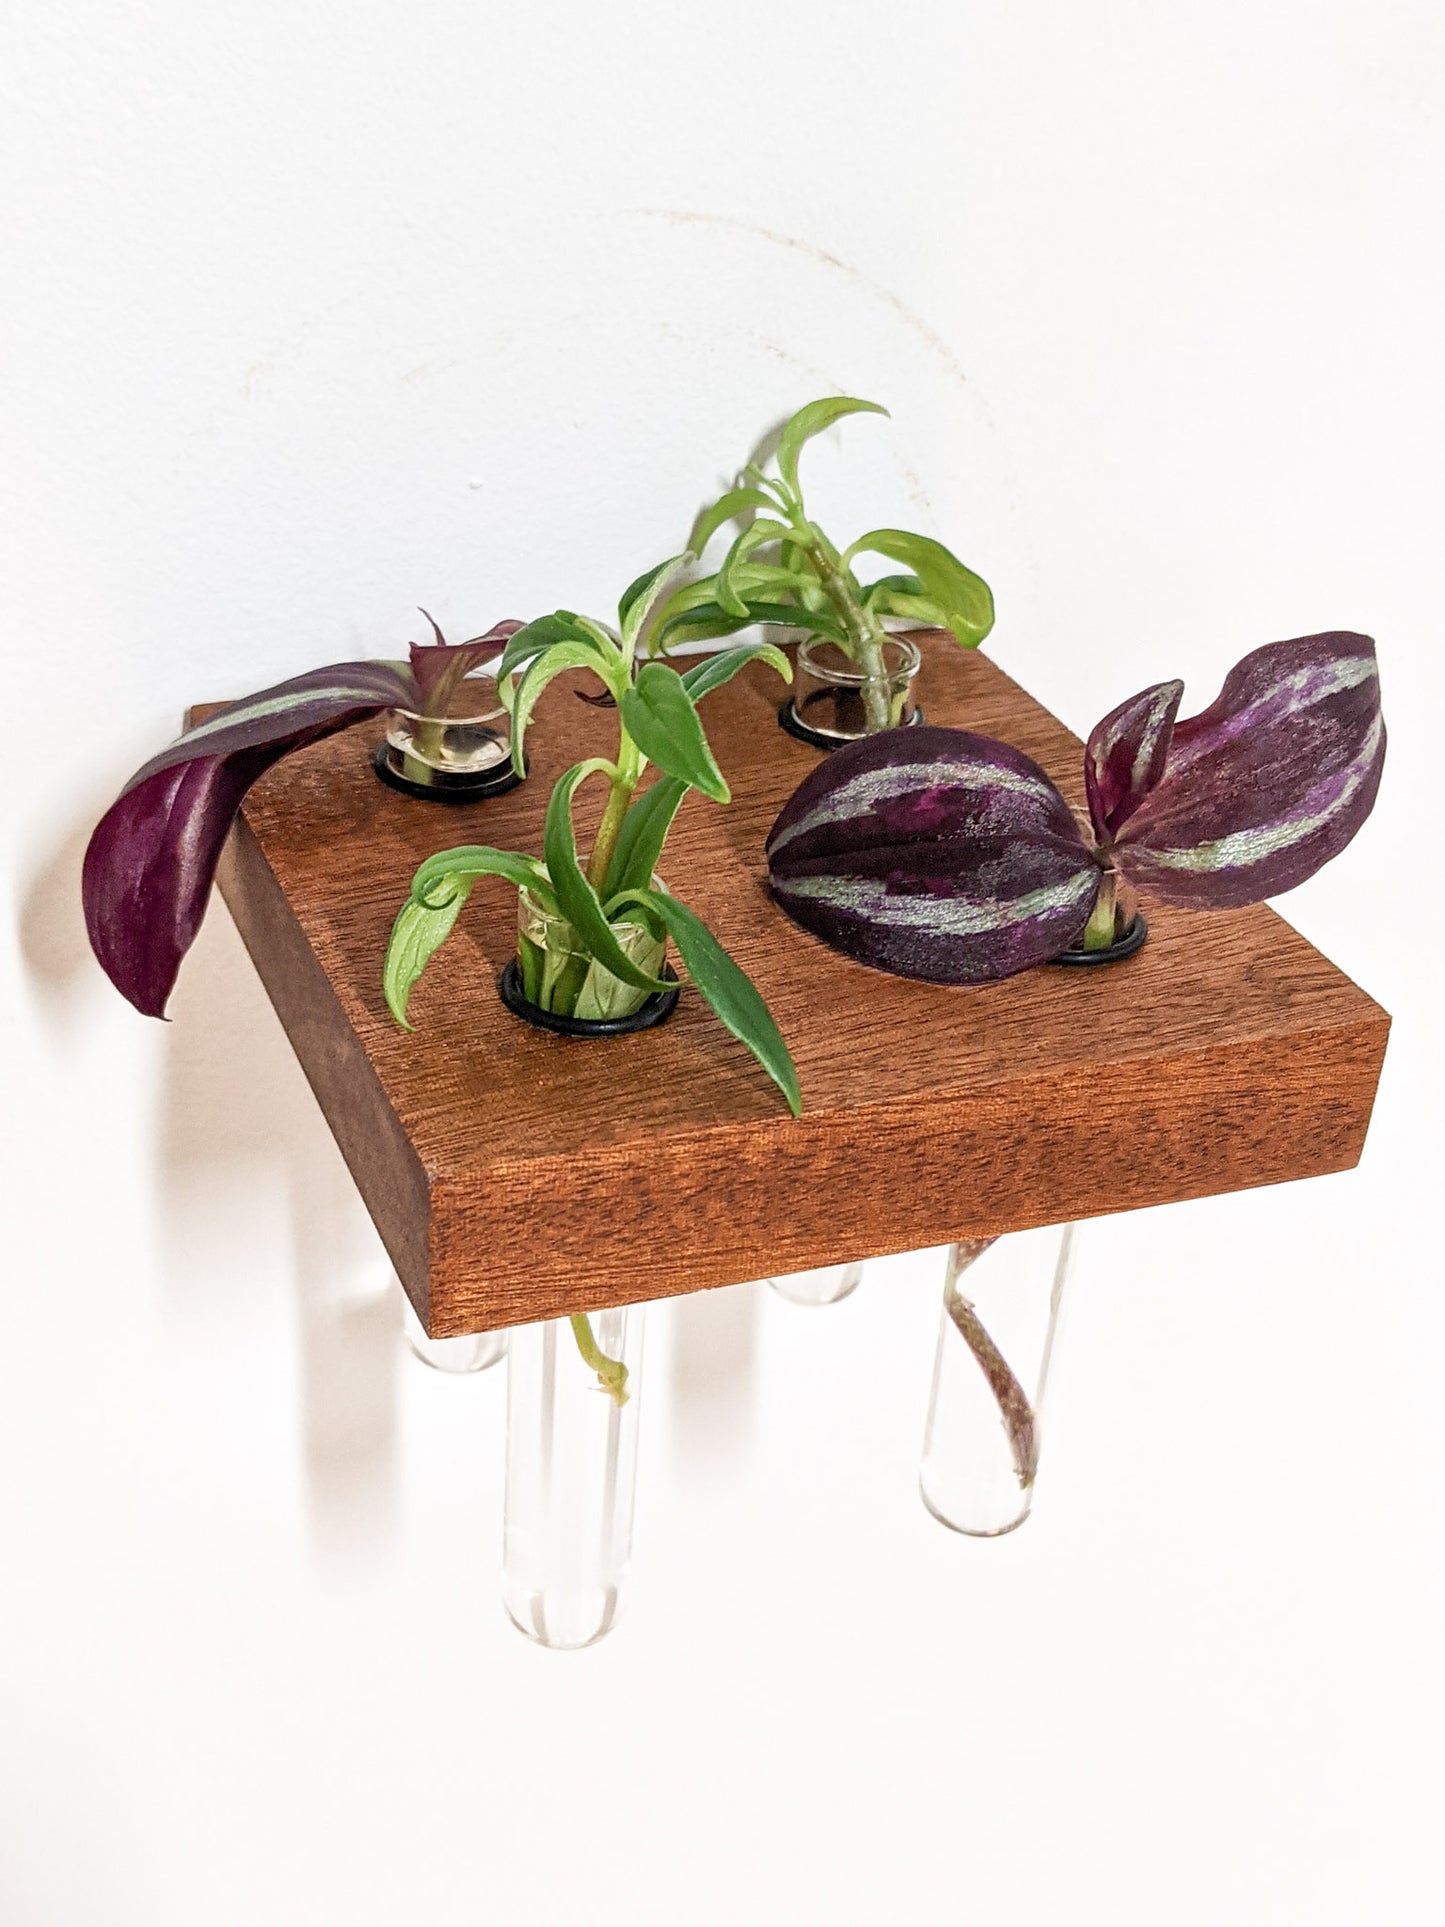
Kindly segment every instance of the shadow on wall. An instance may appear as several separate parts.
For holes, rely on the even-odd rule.
[[[313,1547],[324,1557],[353,1560],[393,1539],[396,1518],[395,1449],[397,1379],[402,1353],[399,1297],[391,1268],[224,905],[214,897],[200,936],[186,960],[170,1007],[155,1165],[162,1300],[166,1323],[183,1336],[258,1317],[288,1269],[294,1278],[299,1321],[301,1425]],[[19,908],[20,947],[39,1011],[59,1046],[73,1033],[76,1008],[95,994],[100,975],[90,952],[81,905],[81,868],[91,831],[125,779],[121,768],[89,791],[32,874]]]
[[[757,1398],[756,1356],[761,1284],[746,1282],[671,1299],[670,1389],[675,1453],[689,1472],[720,1479],[729,1476],[750,1457]]]
[[[78,1001],[92,991],[98,973],[89,946],[81,900],[82,863],[92,830],[120,789],[127,771],[119,771],[83,794],[82,803],[36,865],[22,892],[18,920],[19,945],[26,973],[36,995],[36,1008],[58,1044],[66,1041]]]
[[[169,1010],[155,1157],[157,1246],[163,1315],[183,1342],[257,1320],[290,1270],[298,1321],[300,1422],[312,1549],[323,1564],[355,1566],[377,1556],[396,1539],[399,1513],[397,1434],[398,1371],[410,1368],[395,1275],[228,913],[217,895],[183,968]],[[721,1478],[749,1452],[754,1418],[759,1287],[745,1283],[672,1302],[671,1396],[679,1455],[693,1472]],[[76,1006],[95,993],[97,976],[80,909],[80,869],[91,829],[120,786],[120,778],[98,787],[36,871],[22,899],[20,945],[45,1020],[59,1039],[72,1032]]]
[[[396,1405],[402,1354],[399,1299],[391,1267],[225,907],[215,897],[172,1000],[157,1159],[167,1315],[175,1323],[233,1317],[289,1265],[299,1320],[299,1392],[311,1543],[323,1562],[353,1564],[379,1552],[397,1536]]]

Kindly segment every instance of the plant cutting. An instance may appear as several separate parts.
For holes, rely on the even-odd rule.
[[[509,620],[464,644],[448,645],[434,623],[435,643],[409,645],[408,661],[353,661],[321,667],[227,705],[187,731],[135,773],[93,832],[84,858],[82,892],[88,934],[95,955],[117,989],[145,1015],[162,1017],[180,966],[199,929],[225,839],[249,789],[280,758],[382,712],[396,711],[421,725],[423,747],[443,730],[464,681],[523,625]]]
[[[510,721],[495,678],[480,671],[480,665],[521,625],[509,622],[464,645],[450,647],[432,616],[422,610],[435,635],[435,646],[412,645],[412,660],[406,672],[416,687],[409,706],[398,704],[388,712],[388,728],[372,759],[377,775],[392,787],[423,800],[463,804],[506,793],[521,780],[510,758]]]
[[[930,1512],[953,1530],[989,1538],[1014,1529],[1029,1513],[1039,1461],[1041,1412],[1073,1244],[1072,1226],[1052,1226],[991,1238],[957,1241],[949,1251],[920,1477],[921,1493]]]
[[[1238,908],[1297,887],[1346,846],[1374,807],[1386,748],[1374,643],[1365,636],[1336,632],[1270,644],[1247,655],[1231,670],[1216,701],[1194,718],[1177,721],[1183,683],[1158,683],[1111,711],[1090,734],[1085,755],[1088,833],[1044,771],[1022,752],[977,734],[929,726],[871,737],[839,751],[804,780],[774,823],[767,846],[772,892],[789,917],[853,958],[896,974],[944,984],[983,983],[1056,959],[1119,958],[1143,940],[1133,891],[1193,911]]]
[[[497,875],[517,887],[519,902],[518,945],[498,987],[510,1010],[541,1028],[592,1038],[645,1027],[668,1016],[680,988],[664,957],[670,939],[693,985],[728,1031],[748,1047],[796,1115],[801,1107],[797,1075],[785,1043],[755,986],[702,921],[656,874],[667,837],[682,801],[692,790],[725,805],[731,792],[707,742],[697,705],[750,661],[762,657],[789,679],[788,659],[769,643],[746,645],[703,659],[684,672],[644,655],[653,617],[685,555],[640,577],[621,598],[617,628],[560,610],[515,632],[498,665],[513,718],[512,754],[519,774],[524,770],[526,735],[537,701],[563,670],[586,670],[598,677],[615,706],[617,741],[614,753],[577,762],[556,781],[546,812],[540,856],[476,845],[445,850],[420,865],[394,926],[383,971],[384,995],[396,1022],[410,1029],[409,999],[428,962],[451,932],[477,878]],[[577,790],[594,778],[608,785],[601,818],[586,859],[578,851],[572,809]],[[618,1403],[626,1397],[626,1368],[599,1352],[585,1316],[572,1321],[580,1351]],[[642,788],[650,763],[659,774]]]
[[[1090,734],[1085,754],[1088,835],[1042,768],[1014,748],[968,732],[930,727],[890,732],[844,748],[808,776],[780,813],[767,844],[773,894],[791,918],[849,956],[895,974],[942,984],[982,984],[1052,960],[1112,960],[1134,953],[1146,931],[1133,899],[1136,886],[1160,902],[1196,910],[1239,908],[1300,885],[1347,845],[1370,813],[1378,790],[1386,744],[1374,644],[1365,636],[1337,632],[1266,645],[1234,666],[1212,706],[1180,722],[1181,681],[1155,684],[1109,713]],[[924,1467],[924,1498],[938,1516],[961,1530],[1004,1531],[1025,1516],[1038,1462],[1037,1414],[1067,1255],[1067,1238],[1056,1269],[1035,1267],[1048,1315],[1033,1337],[1028,1386],[960,1281],[996,1241],[955,1245],[950,1257]],[[970,1445],[951,1433],[947,1415],[967,1424],[970,1383],[948,1361],[960,1337],[997,1411],[1022,1502],[1014,1507],[986,1488],[987,1450],[975,1428]],[[1018,1316],[1013,1293],[997,1298],[1002,1316]]]
[[[839,396],[820,399],[799,410],[781,429],[773,475],[750,463],[732,488],[699,515],[688,544],[697,555],[726,523],[740,527],[717,573],[675,591],[663,612],[657,639],[663,651],[687,641],[724,636],[754,624],[803,628],[810,636],[800,647],[798,684],[781,720],[796,733],[825,748],[914,719],[910,687],[920,661],[915,642],[884,627],[889,618],[949,632],[966,649],[978,646],[995,621],[988,585],[934,538],[896,529],[873,529],[841,551],[808,513],[799,478],[799,457],[808,440],[850,414],[889,412],[874,402]],[[904,571],[863,584],[854,570],[854,560],[869,553],[903,565]]]

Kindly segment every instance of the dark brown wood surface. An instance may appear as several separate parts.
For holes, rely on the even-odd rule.
[[[486,879],[412,996],[413,1035],[392,1023],[379,988],[388,932],[417,863],[445,846],[476,841],[539,852],[542,817],[554,776],[582,756],[611,751],[616,718],[578,699],[585,677],[563,677],[544,697],[529,735],[530,779],[510,796],[456,809],[410,800],[380,785],[368,767],[379,719],[284,760],[254,788],[224,856],[219,884],[407,1290],[432,1335],[442,1336],[696,1290],[737,1280],[1334,1171],[1359,1159],[1389,1029],[1386,1013],[1267,907],[1200,917],[1148,905],[1152,936],[1134,960],[1103,970],[1042,969],[981,989],[931,987],[878,974],[837,955],[791,924],[767,898],[762,848],[775,813],[818,756],[776,727],[780,681],[757,664],[705,702],[708,733],[735,794],[728,809],[690,796],[669,841],[662,873],[755,978],[788,1041],[800,1073],[806,1113],[793,1121],[771,1083],[692,992],[660,1030],[587,1043],[534,1031],[504,1010],[494,984],[514,945],[515,892]],[[1007,738],[1041,762],[1076,805],[1083,804],[1079,742],[986,658],[931,639],[920,686],[931,719]],[[583,791],[578,829],[589,830],[598,802]]]

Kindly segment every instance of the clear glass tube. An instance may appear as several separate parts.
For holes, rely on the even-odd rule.
[[[517,958],[525,999],[541,1009],[581,1019],[614,1019],[635,1014],[653,993],[625,984],[596,962],[568,920],[550,911],[524,886],[518,890]],[[656,976],[664,961],[667,942],[638,921],[622,917],[612,927],[622,949],[642,970]]]
[[[990,1537],[1013,1531],[1029,1515],[1038,1463],[1040,1417],[1074,1239],[1074,1227],[1065,1225],[958,1244],[950,1248],[920,1478],[923,1502],[940,1522],[961,1533]]]
[[[855,740],[867,733],[870,700],[886,705],[889,720],[894,726],[913,722],[915,714],[913,687],[922,660],[917,645],[901,635],[888,636],[883,648],[885,675],[871,678],[832,641],[815,635],[801,642],[797,651],[792,699],[793,714],[801,724],[832,745]]]
[[[493,1365],[504,1355],[507,1345],[506,1331],[483,1332],[444,1339],[432,1339],[427,1336],[404,1290],[401,1294],[405,1335],[411,1351],[425,1364],[437,1370],[452,1374],[466,1374],[479,1372]]]
[[[630,1569],[644,1306],[592,1313],[591,1334],[600,1353],[626,1366],[628,1399],[621,1406],[600,1386],[597,1372],[583,1359],[569,1319],[553,1320],[511,1330],[508,1347],[508,1418],[502,1574],[502,1599],[513,1622],[532,1639],[550,1648],[573,1649],[588,1646],[612,1629],[624,1608]]]
[[[446,715],[433,717],[398,709],[386,713],[387,763],[394,773],[412,782],[440,789],[474,786],[478,778],[498,773],[511,758],[511,718],[500,698],[495,677],[480,670],[458,682],[448,698]]]
[[[850,1296],[863,1278],[863,1266],[861,1261],[817,1268],[770,1278],[768,1282],[776,1293],[792,1303],[808,1306],[822,1306],[838,1303]]]

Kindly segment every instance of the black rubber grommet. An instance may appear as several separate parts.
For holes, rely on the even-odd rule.
[[[394,790],[418,800],[451,805],[468,804],[504,795],[517,787],[523,780],[508,762],[496,770],[475,778],[452,778],[443,784],[433,785],[418,784],[400,775],[391,767],[387,754],[388,745],[384,739],[378,746],[372,760],[373,770],[379,779]]]
[[[1106,949],[1094,950],[1071,948],[1050,960],[1053,964],[1072,966],[1092,966],[1116,963],[1131,957],[1141,949],[1148,936],[1148,926],[1144,913],[1138,912],[1124,934]]]
[[[828,736],[804,723],[797,714],[790,697],[778,711],[778,722],[785,731],[796,739],[814,747],[830,753],[845,746],[846,742],[863,740],[859,738],[836,739]],[[909,726],[921,725],[927,720],[922,709],[916,706]]]
[[[654,994],[633,1014],[609,1019],[580,1019],[546,1011],[529,1001],[524,994],[517,959],[512,957],[498,978],[498,990],[502,1001],[511,1012],[535,1027],[565,1036],[588,1038],[607,1038],[647,1030],[667,1021],[676,1006],[681,992],[671,965],[664,964],[661,975],[673,982],[675,988]]]

